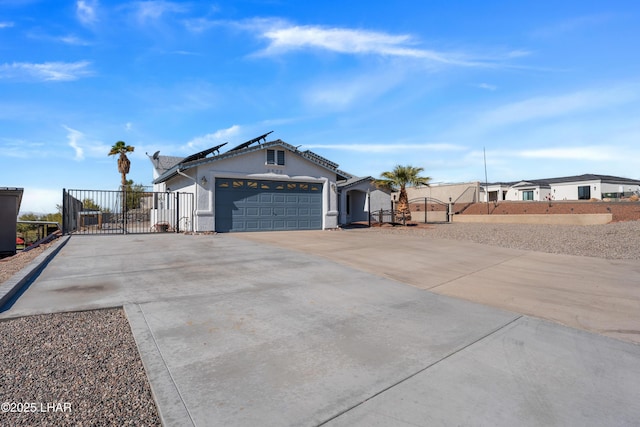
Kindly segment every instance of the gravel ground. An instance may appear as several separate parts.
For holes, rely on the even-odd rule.
[[[145,372],[126,318],[122,309],[107,309],[93,311],[31,316],[0,321],[0,402],[2,406],[0,413],[0,425],[13,426],[59,426],[118,425],[152,426],[161,425]]]
[[[370,232],[389,233],[403,233],[432,238],[462,240],[495,246],[543,252],[614,259],[629,259],[640,260],[640,221],[629,221],[598,225],[579,226],[563,225],[499,224],[459,223],[428,225],[370,228]]]

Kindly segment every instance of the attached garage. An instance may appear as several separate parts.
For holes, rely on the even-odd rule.
[[[252,231],[301,230],[317,230],[322,229],[322,183],[222,178],[215,178],[215,230],[221,232]]]
[[[252,139],[222,153],[220,149],[227,144],[221,144],[183,158],[161,156],[158,151],[149,157],[154,167],[154,191],[189,193],[194,194],[193,230],[197,232],[227,232],[335,229],[338,225],[338,183],[348,179],[352,176],[340,170],[337,164],[309,150],[302,150],[281,140],[265,141],[269,133]]]

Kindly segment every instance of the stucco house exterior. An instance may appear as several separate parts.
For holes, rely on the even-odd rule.
[[[361,179],[338,169],[337,164],[308,150],[303,151],[281,140],[266,141],[267,133],[220,154],[223,144],[184,158],[162,156],[157,153],[149,157],[154,167],[154,192],[177,192],[193,194],[193,207],[179,207],[171,205],[171,197],[157,201],[156,209],[193,209],[193,231],[200,232],[212,231],[221,232],[288,230],[310,230],[331,229],[366,216],[369,209],[369,197],[363,202],[362,195],[373,194],[376,201],[383,197],[370,187],[370,177]]]
[[[344,225],[359,222],[363,222],[368,221],[370,212],[376,212],[380,210],[387,210],[391,209],[391,191],[379,188],[375,184],[375,180],[372,176],[364,177],[359,177],[353,176],[345,181],[338,183],[339,199],[339,224]]]
[[[619,199],[629,197],[634,194],[640,194],[640,180],[606,175],[584,174],[584,175],[510,182],[491,183],[487,185],[481,183],[481,201],[487,201],[487,194],[490,201],[536,201],[559,200]]]

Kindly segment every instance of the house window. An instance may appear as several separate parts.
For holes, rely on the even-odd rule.
[[[267,159],[266,163],[269,165],[275,165],[284,166],[285,164],[285,151],[283,150],[278,150],[268,149],[267,152]]]
[[[522,200],[526,200],[524,201],[530,200],[534,200],[533,197],[534,190],[526,190],[526,191],[522,191]]]
[[[590,186],[586,185],[588,186],[578,186],[578,199],[581,200],[587,200],[591,198],[590,191]]]

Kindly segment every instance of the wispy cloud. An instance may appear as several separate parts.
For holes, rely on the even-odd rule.
[[[77,130],[70,128],[66,126],[62,126],[68,131],[67,137],[68,141],[68,145],[73,148],[75,153],[74,160],[79,161],[84,160],[84,150],[80,144],[80,139],[84,138],[84,134]]]
[[[78,0],[76,3],[76,15],[79,21],[84,25],[89,26],[95,24],[98,20],[97,14],[98,0]]]
[[[401,80],[403,75],[402,71],[394,73],[384,73],[379,74],[374,72],[364,76],[360,75],[351,78],[337,79],[327,82],[318,83],[313,85],[302,94],[302,97],[305,102],[313,107],[323,107],[337,110],[341,110],[349,107],[355,103],[362,103],[375,98],[387,92],[398,84]]]
[[[321,149],[345,151],[360,153],[394,153],[405,150],[418,151],[464,151],[467,147],[446,143],[431,143],[419,144],[415,143],[409,144],[404,143],[394,144],[309,144],[304,146],[310,149]]]
[[[497,86],[491,84],[485,83],[481,83],[477,85],[476,86],[476,87],[487,90],[494,91],[497,89]]]
[[[215,132],[194,138],[186,144],[186,147],[190,149],[197,148],[201,148],[205,146],[210,146],[219,144],[223,142],[226,142],[225,139],[238,135],[241,129],[240,125],[234,125],[229,128],[218,130]]]
[[[568,160],[587,160],[599,162],[601,161],[612,160],[618,157],[616,153],[610,147],[598,146],[584,146],[582,147],[562,147],[535,149],[522,150],[515,153],[517,157],[532,159],[545,159]]]
[[[614,106],[618,106],[637,99],[636,91],[620,87],[603,90],[588,90],[553,96],[546,96],[536,97],[498,107],[480,115],[478,121],[480,125],[487,127],[504,126],[537,120],[556,118],[584,112],[600,110]]]
[[[14,23],[9,21],[0,21],[0,29],[6,28],[10,28],[14,26]]]
[[[0,64],[0,78],[21,80],[44,81],[72,81],[80,78],[89,76],[93,74],[89,67],[91,63],[88,61],[81,61],[72,63],[58,62],[32,63],[15,62],[10,64]]]
[[[392,34],[384,32],[359,29],[306,25],[293,25],[282,19],[254,19],[230,24],[248,31],[257,32],[260,38],[267,40],[268,46],[255,55],[260,56],[275,56],[297,51],[317,49],[343,54],[358,55],[372,55],[392,57],[412,58],[441,64],[472,67],[482,67],[495,66],[498,62],[527,55],[528,51],[520,50],[511,51],[492,57],[477,55],[466,52],[440,51],[421,47],[422,41],[410,34]],[[207,25],[213,25],[212,21],[207,21]],[[205,28],[204,24],[197,28]]]
[[[141,23],[147,23],[159,20],[165,15],[173,13],[186,13],[189,9],[188,5],[183,3],[160,0],[151,0],[149,1],[145,1],[135,2],[131,4],[137,21]]]
[[[65,35],[67,36],[62,36],[57,38],[57,40],[61,41],[63,43],[71,45],[80,46],[89,46],[91,43],[74,35]]]
[[[591,28],[605,23],[609,21],[614,17],[610,14],[601,14],[599,15],[590,15],[575,17],[541,28],[534,30],[531,34],[532,37],[545,38],[555,37],[564,34]]]

